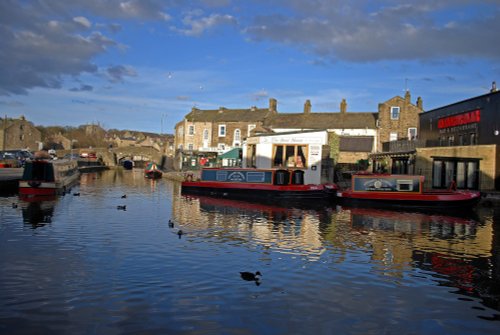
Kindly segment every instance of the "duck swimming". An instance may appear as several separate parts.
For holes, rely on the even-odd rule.
[[[259,281],[262,274],[258,271],[254,273],[250,272],[240,272],[240,275],[243,280],[250,281]]]

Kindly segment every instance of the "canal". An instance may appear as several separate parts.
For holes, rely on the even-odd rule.
[[[334,205],[296,206],[289,208],[278,205],[181,196],[179,183],[165,179],[153,181],[144,178],[141,171],[110,170],[99,173],[84,174],[72,193],[43,201],[22,201],[15,195],[0,196],[0,334],[451,334],[494,334],[500,327],[500,207],[479,207],[476,212],[458,216],[428,213],[346,208]],[[259,279],[242,278],[240,272],[262,273]]]

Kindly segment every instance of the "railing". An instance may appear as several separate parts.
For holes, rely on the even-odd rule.
[[[385,152],[407,152],[415,150],[417,148],[424,147],[424,142],[418,139],[414,140],[402,139],[403,140],[399,140],[387,142],[382,143],[382,151]]]

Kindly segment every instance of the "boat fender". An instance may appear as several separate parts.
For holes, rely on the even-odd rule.
[[[40,186],[41,184],[41,182],[39,181],[28,181],[28,183],[30,186],[35,188]]]
[[[185,178],[186,181],[191,182],[193,179],[193,174],[187,174]]]

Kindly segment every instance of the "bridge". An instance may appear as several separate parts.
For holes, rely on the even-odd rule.
[[[161,164],[164,160],[164,155],[153,147],[135,147],[129,146],[131,147],[103,148],[92,148],[86,149],[82,148],[78,148],[71,150],[60,150],[56,153],[60,157],[70,153],[92,152],[95,153],[98,158],[101,158],[105,165],[111,167],[120,165],[124,159],[130,159],[138,162],[142,161],[147,162],[152,161]]]

